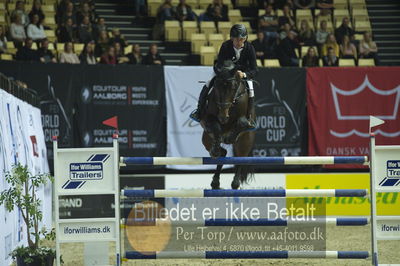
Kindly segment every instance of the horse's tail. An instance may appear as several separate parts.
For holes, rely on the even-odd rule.
[[[240,181],[243,185],[244,182],[246,184],[253,180],[254,178],[255,169],[254,166],[250,165],[239,165],[241,166],[236,166],[236,170],[240,177]]]
[[[254,180],[255,168],[253,165],[235,165],[235,173],[238,173],[240,177],[240,181],[243,185],[244,182],[246,184],[253,180]],[[233,155],[236,156],[236,154]],[[251,156],[250,154],[249,156]]]

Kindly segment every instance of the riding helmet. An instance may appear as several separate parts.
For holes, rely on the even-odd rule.
[[[247,38],[248,35],[246,27],[242,24],[236,24],[234,25],[233,25],[230,31],[230,37],[233,38]]]

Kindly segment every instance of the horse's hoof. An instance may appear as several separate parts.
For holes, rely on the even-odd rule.
[[[231,185],[232,189],[238,189],[240,186],[240,182],[238,181],[234,181],[236,180],[232,181]]]
[[[217,182],[212,181],[211,186],[212,189],[220,189],[220,182],[217,181]]]

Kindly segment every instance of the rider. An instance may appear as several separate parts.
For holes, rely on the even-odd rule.
[[[252,78],[253,79],[257,73],[256,56],[254,48],[251,43],[247,42],[248,33],[246,27],[241,24],[234,24],[230,31],[230,40],[224,42],[221,47],[218,56],[217,62],[214,67],[214,71],[218,76],[225,60],[232,60],[235,64],[237,68],[237,72],[241,78],[247,81],[249,93],[249,98],[247,114],[248,124],[248,129],[255,129],[255,123],[251,116],[251,111],[254,106],[254,91]],[[201,120],[201,115],[206,104],[207,97],[213,85],[214,78],[212,78],[203,88],[200,94],[197,109],[189,116],[194,120],[198,122]]]

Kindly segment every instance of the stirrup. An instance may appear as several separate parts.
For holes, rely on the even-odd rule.
[[[199,111],[200,110],[197,109],[193,110],[189,116],[191,119],[199,123],[200,123],[201,120],[199,115]]]

